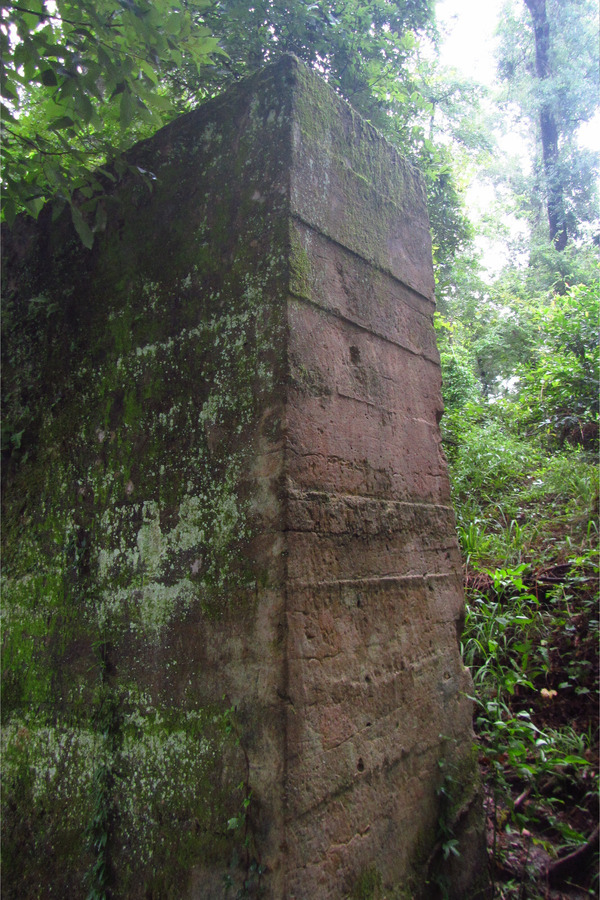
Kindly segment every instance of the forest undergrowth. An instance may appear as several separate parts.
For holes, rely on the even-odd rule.
[[[598,897],[598,776],[599,764],[598,715],[598,471],[596,447],[581,445],[550,448],[537,438],[519,438],[488,419],[481,410],[459,441],[448,445],[459,536],[464,556],[467,612],[462,642],[463,656],[473,675],[475,710],[474,721],[484,791],[491,878],[495,897],[506,900]]]

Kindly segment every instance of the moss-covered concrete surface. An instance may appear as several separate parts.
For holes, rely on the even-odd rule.
[[[52,222],[46,210],[36,225],[24,220],[5,236],[3,285],[4,384],[3,631],[3,894],[8,897],[84,896],[107,889],[115,896],[185,896],[197,867],[216,869],[214,896],[222,896],[228,869],[236,885],[255,853],[246,841],[247,766],[238,739],[247,706],[254,722],[243,726],[246,744],[267,740],[269,711],[261,722],[257,704],[268,703],[254,678],[264,652],[261,616],[278,602],[278,465],[285,358],[283,295],[288,271],[287,194],[289,151],[281,121],[289,117],[290,92],[280,91],[280,75],[273,72],[183,120],[132,152],[131,161],[152,173],[148,183],[134,175],[107,202],[108,226],[87,252],[64,221]]]
[[[445,465],[439,449],[439,367],[433,339],[431,257],[420,180],[372,130],[293,58],[286,58],[131,150],[129,173],[106,198],[107,227],[86,251],[64,217],[52,222],[50,209],[3,232],[2,797],[2,891],[5,898],[195,897],[340,898],[385,890],[434,890],[441,759],[462,772],[456,826],[467,820],[479,847],[475,766],[470,764],[470,711],[455,640],[461,607]],[[473,896],[478,850],[456,875],[461,897]],[[413,686],[427,674],[427,739],[415,719],[420,697]],[[410,641],[421,630],[428,647]],[[406,728],[396,734],[404,703]]]

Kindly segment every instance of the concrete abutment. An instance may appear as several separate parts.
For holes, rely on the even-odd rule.
[[[130,172],[106,198],[107,224],[88,252],[65,219],[19,220],[4,236],[4,441],[3,886],[7,897],[87,896],[92,886],[115,897],[221,898],[242,890],[274,900],[437,897],[440,882],[455,900],[485,896],[485,845],[471,723],[470,682],[456,642],[463,613],[460,558],[438,425],[441,409],[439,360],[433,331],[434,285],[425,197],[420,177],[375,130],[293,57],[286,57],[129,151]],[[455,833],[461,855],[444,869],[440,834]]]

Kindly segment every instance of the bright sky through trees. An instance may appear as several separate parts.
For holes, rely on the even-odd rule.
[[[442,37],[440,47],[440,62],[445,66],[456,69],[461,73],[491,89],[496,81],[495,31],[504,0],[438,0],[436,8],[440,33]],[[467,189],[467,202],[470,217],[477,222],[494,201],[494,190],[490,184],[477,179]],[[482,255],[482,259],[486,268],[491,271],[498,271],[506,261],[506,249],[502,240],[495,241],[479,233],[475,242]],[[519,135],[496,136],[503,149],[522,158],[523,166],[529,166],[527,152]],[[513,231],[519,226],[515,220],[512,224]]]
[[[437,0],[436,13],[441,36],[440,61],[444,66],[457,69],[460,73],[488,87],[493,93],[487,102],[488,108],[498,103],[493,94],[498,88],[496,53],[498,41],[495,34],[506,0]],[[467,203],[470,217],[476,222],[488,212],[494,201],[494,191],[491,185],[476,177],[467,192]],[[504,127],[496,131],[496,138],[500,150],[509,155],[518,158],[524,170],[528,170],[531,162],[524,138],[515,128],[506,130],[508,123],[503,123]],[[493,272],[499,270],[506,261],[506,246],[503,240],[496,242],[480,234],[475,241],[483,256],[484,265]],[[578,137],[580,146],[596,151],[600,149],[600,114],[596,114],[593,119],[580,127]],[[519,223],[505,214],[504,225],[511,218],[511,230],[514,235],[519,228]]]
[[[442,63],[456,68],[466,75],[489,86],[495,77],[494,42],[494,31],[500,12],[503,0],[437,0],[437,17],[442,35],[441,58]]]
[[[497,41],[494,34],[505,0],[437,0],[437,16],[442,36],[440,51],[440,59],[444,65],[457,68],[462,73],[475,80],[491,87],[496,81],[496,62],[494,54]],[[594,150],[600,149],[600,115],[597,114],[591,121],[582,125],[580,131],[580,144]]]

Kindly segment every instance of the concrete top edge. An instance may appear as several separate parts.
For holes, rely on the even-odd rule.
[[[132,148],[128,155],[137,161],[175,139],[185,143],[189,134],[190,140],[214,117],[220,120],[222,110],[236,108],[242,118],[254,115],[253,140],[272,140],[276,127],[280,136],[289,133],[282,145],[291,141],[289,164],[290,212],[313,228],[379,267],[430,301],[434,301],[434,284],[428,214],[422,176],[380,132],[338,95],[325,79],[292,54],[284,54],[277,60],[234,84],[193,111],[171,122],[150,139]],[[278,111],[275,124],[271,121],[275,107]]]
[[[287,213],[382,269],[431,302],[435,298],[429,226],[422,176],[381,133],[340,97],[325,79],[292,54],[287,54],[236,83],[194,110],[173,120],[147,139],[130,148],[124,155],[129,164],[151,174],[157,187],[163,179],[170,185],[177,167],[181,167],[180,180],[195,190],[203,171],[208,173],[210,154],[222,151],[229,144],[235,154],[243,154],[246,144],[251,155],[236,163],[245,180],[252,180],[251,165],[263,165],[261,148],[269,148],[269,175],[281,199],[287,194]],[[206,135],[212,130],[223,138],[222,147]],[[108,193],[121,191],[121,183],[107,186]],[[44,214],[38,219],[41,229],[49,216]],[[285,208],[283,202],[276,213],[280,216]]]

